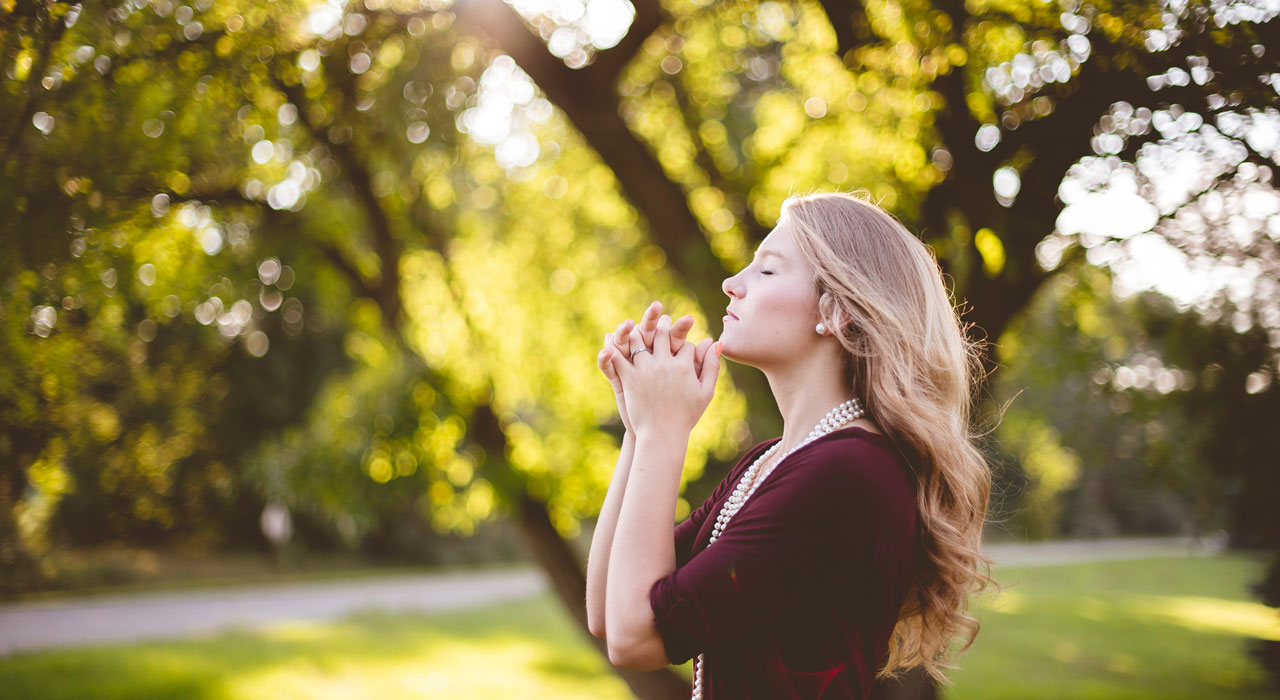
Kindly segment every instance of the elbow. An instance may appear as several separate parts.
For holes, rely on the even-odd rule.
[[[610,641],[607,645],[610,663],[618,668],[647,672],[658,670],[669,665],[665,654],[665,650],[660,643],[656,644],[645,644],[641,645],[624,643],[616,641]]]
[[[586,619],[589,632],[594,636],[598,638],[605,638],[605,618],[603,600],[597,605],[593,599],[592,591],[588,590],[586,597],[587,602],[586,609]]]
[[[602,619],[599,619],[599,616],[593,615],[589,612],[588,615],[588,622],[587,622],[589,631],[594,637],[601,638],[606,638],[606,633],[604,623]]]
[[[637,668],[633,656],[628,649],[617,643],[611,642],[607,644],[609,660],[611,664],[617,668],[633,670],[648,670]]]
[[[605,638],[605,608],[603,596],[597,594],[589,581],[585,595],[586,607],[585,605],[587,626],[590,633],[597,638]]]

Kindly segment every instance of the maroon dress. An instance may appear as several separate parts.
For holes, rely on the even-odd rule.
[[[887,437],[851,426],[826,434],[793,453],[772,471],[709,549],[708,543],[716,518],[744,472],[777,438],[758,444],[746,453],[708,500],[675,529],[676,570],[653,584],[649,594],[657,628],[671,662],[679,665],[704,652],[703,697],[711,700],[868,698],[876,671],[882,666],[897,615],[910,586],[916,551],[917,515],[913,474]]]

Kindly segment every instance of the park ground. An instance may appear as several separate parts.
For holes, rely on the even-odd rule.
[[[0,687],[22,698],[89,697],[206,698],[210,699],[406,697],[439,698],[626,698],[630,695],[586,637],[564,613],[537,570],[518,565],[465,572],[396,575],[236,587],[36,599],[0,606],[0,633],[8,655],[0,659]],[[1264,686],[1262,672],[1243,651],[1250,637],[1280,640],[1280,614],[1254,601],[1246,586],[1260,576],[1264,559],[1252,553],[1206,551],[1203,546],[1177,540],[1128,541],[1016,546],[992,553],[1003,592],[980,594],[972,612],[983,624],[977,643],[961,656],[947,698],[1274,698]]]

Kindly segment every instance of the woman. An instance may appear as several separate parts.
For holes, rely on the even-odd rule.
[[[784,204],[778,225],[760,244],[752,264],[722,284],[730,300],[720,341],[689,344],[690,316],[672,323],[655,301],[637,326],[626,320],[606,340],[597,362],[612,384],[626,431],[620,456],[594,535],[588,565],[587,616],[592,633],[607,640],[611,663],[647,671],[694,659],[694,698],[868,698],[873,681],[918,666],[945,684],[949,641],[968,629],[970,645],[980,625],[965,613],[970,592],[993,581],[979,570],[982,530],[992,478],[968,425],[979,348],[967,339],[930,250],[884,210],[855,196],[841,193],[793,197]],[[764,371],[783,418],[783,435],[750,448],[707,501],[676,528],[673,517],[689,433],[713,396],[721,355]]]

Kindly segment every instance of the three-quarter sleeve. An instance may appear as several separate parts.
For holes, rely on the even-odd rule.
[[[713,508],[717,507],[726,497],[728,493],[736,484],[737,473],[747,460],[752,459],[764,450],[764,443],[749,451],[738,463],[726,478],[722,479],[712,494],[682,522],[677,525],[674,531],[674,540],[677,568],[683,566],[690,560],[695,542]]]
[[[772,631],[787,595],[809,577],[817,576],[825,558],[832,556],[867,557],[869,532],[863,520],[868,504],[876,498],[876,478],[867,479],[848,450],[799,450],[776,469],[735,516],[718,539],[650,587],[650,600],[657,628],[671,663],[680,665],[698,653],[766,636]]]
[[[691,559],[692,549],[698,534],[716,500],[716,495],[712,494],[701,506],[675,527],[674,534],[674,539],[676,558],[676,568],[683,566]]]

